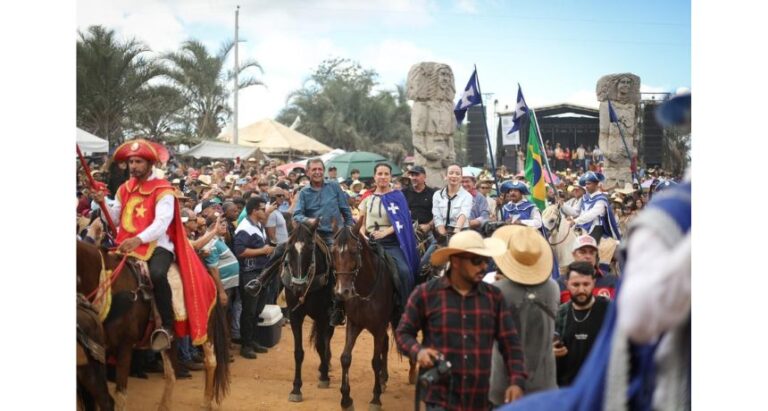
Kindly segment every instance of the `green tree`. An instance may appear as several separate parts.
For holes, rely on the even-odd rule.
[[[185,101],[177,89],[167,85],[158,85],[142,89],[136,102],[129,111],[129,123],[126,127],[128,132],[168,142],[181,143],[190,143],[186,139],[182,116],[185,105]]]
[[[170,64],[169,76],[180,92],[185,102],[184,117],[187,123],[184,128],[193,133],[200,139],[212,139],[219,135],[223,126],[232,114],[228,101],[233,90],[232,83],[235,75],[234,70],[225,69],[225,63],[229,54],[234,49],[234,42],[230,41],[224,43],[216,54],[211,54],[200,41],[190,40],[183,43],[179,51],[165,54],[164,57]],[[245,70],[254,69],[264,72],[256,60],[247,60],[240,63],[238,74],[238,89],[257,85],[265,84],[254,77],[245,75]]]
[[[297,116],[301,116],[301,124],[297,130],[331,146],[351,151],[361,150],[378,152],[397,162],[401,161],[407,151],[411,151],[410,108],[407,103],[404,85],[397,85],[393,91],[383,91],[373,92],[378,75],[373,69],[364,69],[360,64],[347,59],[336,58],[323,61],[302,87],[289,96],[288,104],[278,116],[277,120],[287,125],[291,124]]]
[[[130,110],[140,101],[151,80],[163,74],[165,70],[145,54],[150,51],[144,44],[134,39],[123,41],[117,39],[114,31],[97,25],[88,27],[85,33],[79,31],[76,49],[76,64],[77,68],[76,83],[76,122],[79,127],[101,137],[108,139],[112,147],[123,141]]]

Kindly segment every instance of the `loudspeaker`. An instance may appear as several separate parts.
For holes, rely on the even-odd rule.
[[[468,125],[467,126],[467,158],[469,165],[476,167],[485,167],[487,163],[487,150],[485,125],[483,119],[482,106],[473,106],[468,109],[467,116]]]
[[[643,145],[642,150],[644,163],[647,165],[661,165],[664,148],[664,133],[662,128],[657,122],[655,116],[655,112],[659,104],[652,104],[648,103],[644,105],[643,120]]]

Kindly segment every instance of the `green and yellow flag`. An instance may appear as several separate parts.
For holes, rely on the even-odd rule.
[[[529,111],[529,129],[526,156],[525,165],[525,176],[530,186],[530,199],[542,212],[546,207],[546,183],[544,178],[543,169],[542,151],[539,143],[540,139],[536,129],[536,121],[534,111]]]

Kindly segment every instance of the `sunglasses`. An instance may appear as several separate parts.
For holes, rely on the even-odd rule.
[[[478,266],[488,262],[488,257],[481,256],[473,254],[461,254],[457,257],[464,259],[469,260],[473,265]]]

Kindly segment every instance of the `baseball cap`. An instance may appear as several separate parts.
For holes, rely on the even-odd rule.
[[[597,242],[592,236],[588,235],[583,235],[578,237],[574,240],[574,244],[572,248],[572,252],[583,247],[588,247],[586,246],[592,247],[596,250],[598,250]]]
[[[424,167],[419,165],[415,165],[409,170],[409,174],[412,173],[422,174],[426,174],[426,171]]]

